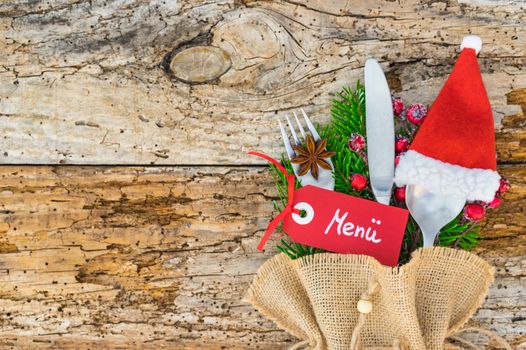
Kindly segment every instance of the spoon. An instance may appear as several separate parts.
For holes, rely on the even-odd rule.
[[[407,185],[406,190],[406,203],[410,213],[421,229],[424,240],[424,247],[433,247],[437,235],[441,229],[458,215],[464,206],[465,202],[465,198],[449,195],[438,194],[427,191],[424,187],[417,185]]]

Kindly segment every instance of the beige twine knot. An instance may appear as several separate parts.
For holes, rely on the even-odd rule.
[[[353,331],[350,346],[351,350],[357,349],[357,345],[359,340],[359,336],[361,329],[365,323],[367,315],[372,311],[373,305],[371,301],[372,296],[379,290],[380,287],[379,282],[373,279],[369,285],[368,289],[362,295],[360,299],[357,304],[357,308],[360,313],[356,327]]]

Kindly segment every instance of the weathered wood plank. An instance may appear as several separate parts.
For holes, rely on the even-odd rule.
[[[499,173],[508,179],[512,183],[513,190],[506,194],[503,203],[500,208],[489,210],[489,217],[483,228],[485,239],[477,249],[479,253],[489,256],[519,256],[526,255],[526,165],[509,165],[500,167]]]
[[[107,349],[127,348],[216,349],[281,349],[291,345],[294,340],[261,316],[241,298],[258,267],[276,251],[270,249],[264,255],[254,250],[272,212],[273,182],[264,168],[189,167],[136,167],[0,166],[1,189],[0,196],[0,301],[1,317],[0,344],[22,348]],[[526,300],[524,286],[526,247],[524,240],[524,204],[526,196],[526,165],[512,165],[501,170],[514,183],[502,207],[488,221],[486,235],[493,238],[480,249],[498,268],[496,281],[484,306],[477,315],[475,322],[498,331],[516,344],[524,341]]]
[[[497,134],[496,141],[498,160],[514,161],[515,162],[520,161],[524,162],[526,158],[526,133],[525,129],[526,123],[526,87],[512,92],[507,95],[509,104],[521,105],[522,112],[516,115],[508,116],[502,119],[502,127]]]
[[[485,43],[480,61],[497,122],[505,115],[515,115],[521,111],[513,99],[506,100],[506,94],[523,94],[526,81],[524,66],[526,55],[526,15],[520,2],[482,0],[435,2],[410,0],[401,2],[379,1],[358,3],[345,1],[268,2],[248,1],[169,2],[163,1],[63,1],[29,2],[4,1],[0,5],[0,48],[4,54],[0,58],[0,162],[14,164],[253,164],[260,163],[259,159],[246,157],[241,150],[262,149],[275,156],[281,150],[275,126],[275,114],[283,114],[304,106],[316,121],[326,121],[331,97],[345,84],[351,84],[361,77],[365,58],[375,56],[383,62],[394,90],[409,101],[431,103],[450,71],[462,36],[469,32],[481,35]],[[525,160],[522,122],[505,128],[499,147],[501,160]]]

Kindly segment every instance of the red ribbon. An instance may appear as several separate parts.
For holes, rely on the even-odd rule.
[[[285,168],[276,160],[264,154],[257,152],[248,152],[248,154],[257,156],[262,158],[273,164],[279,170],[283,173],[287,181],[288,187],[288,196],[287,203],[285,207],[268,225],[265,233],[257,247],[258,250],[262,250],[273,232],[282,220],[288,215],[293,213],[300,214],[299,210],[292,207],[293,200],[295,187],[295,176],[287,172]]]

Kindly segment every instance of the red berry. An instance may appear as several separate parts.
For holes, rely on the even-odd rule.
[[[395,158],[394,163],[396,168],[397,165],[398,166],[400,159],[400,155],[397,155]]]
[[[477,221],[482,220],[485,216],[485,211],[484,207],[479,204],[475,203],[469,203],[471,204],[467,204],[464,208],[464,215],[468,220],[473,221]]]
[[[393,111],[396,116],[401,116],[405,106],[401,99],[395,98],[393,96],[392,101]]]
[[[395,188],[394,192],[394,196],[396,199],[397,200],[401,202],[405,201],[406,188],[405,186],[403,187]]]
[[[397,136],[395,142],[395,149],[397,153],[405,152],[408,149],[409,145],[409,140],[405,137],[401,136]]]
[[[492,201],[488,203],[488,207],[492,208],[496,208],[500,206],[501,202],[501,198],[497,196],[492,200]]]
[[[502,195],[503,194],[508,191],[508,190],[510,187],[510,183],[505,179],[501,178],[499,188],[497,192]]]
[[[353,151],[358,152],[362,150],[365,146],[365,138],[361,135],[357,133],[353,133],[350,137],[348,143],[349,148]]]
[[[359,191],[364,189],[367,185],[367,178],[363,175],[359,174],[355,174],[351,176],[351,185],[355,190]]]
[[[410,122],[414,124],[418,124],[422,122],[427,115],[427,109],[423,104],[417,103],[418,104],[413,104],[407,109],[406,114],[407,118]]]

